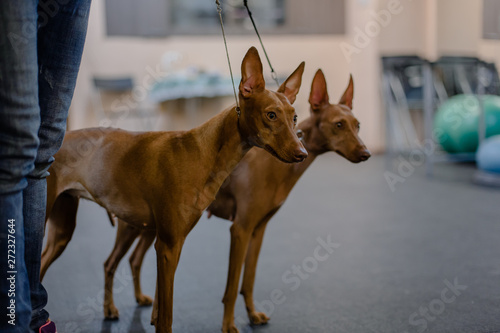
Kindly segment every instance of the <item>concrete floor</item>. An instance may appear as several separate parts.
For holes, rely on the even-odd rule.
[[[423,167],[418,167],[392,190],[383,175],[387,170],[383,156],[376,156],[364,164],[354,165],[331,153],[317,159],[299,182],[281,210],[269,224],[260,258],[255,289],[256,300],[271,317],[270,323],[262,327],[249,327],[241,295],[236,306],[237,323],[242,332],[272,333],[277,332],[384,332],[454,332],[500,332],[500,190],[472,185],[473,165],[438,165],[433,179],[425,178]],[[151,307],[136,308],[128,263],[125,259],[118,268],[115,301],[121,315],[119,322],[104,321],[102,312],[103,264],[113,245],[115,230],[110,226],[103,209],[90,202],[81,202],[74,238],[63,255],[48,271],[44,282],[49,294],[48,309],[60,332],[154,332],[149,323]],[[174,333],[193,333],[220,332],[223,310],[222,299],[226,280],[229,244],[229,222],[213,218],[209,220],[204,216],[187,239],[176,276],[174,310]],[[150,250],[145,260],[142,277],[144,292],[153,296],[156,275],[154,250]],[[320,238],[325,241],[328,237],[339,246],[329,256],[322,254],[321,262],[313,257]],[[271,302],[276,289],[283,293],[276,303]],[[293,273],[294,265],[302,267],[300,274]]]

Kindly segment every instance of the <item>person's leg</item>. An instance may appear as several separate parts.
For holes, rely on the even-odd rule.
[[[25,240],[22,209],[23,204],[22,191],[27,185],[26,177],[33,169],[39,141],[37,135],[40,123],[40,116],[38,98],[38,75],[36,39],[37,33],[37,0],[1,0],[0,5],[0,270],[0,332],[28,332],[31,314],[29,283],[24,260]],[[15,300],[14,320],[9,323],[8,308]],[[15,291],[11,286],[8,277],[15,277]],[[9,266],[14,263],[9,261],[9,254],[15,256],[15,266]],[[15,253],[8,251],[14,240],[15,236]],[[14,228],[10,228],[8,220],[14,220]],[[15,230],[12,235],[9,230]]]
[[[47,7],[41,1],[39,6],[38,57],[39,74],[38,78],[39,88],[39,99],[41,118],[41,126],[38,134],[40,143],[35,163],[35,168],[28,177],[28,187],[23,191],[24,199],[25,235],[27,243],[25,257],[30,283],[32,311],[32,317],[31,328],[36,330],[48,320],[48,313],[44,308],[47,303],[47,293],[40,281],[40,270],[42,245],[44,232],[47,185],[46,181],[47,171],[54,159],[53,155],[60,149],[65,133],[67,116],[76,82],[78,72],[86,34],[90,4],[90,0],[71,0],[63,2],[52,2],[52,7]]]

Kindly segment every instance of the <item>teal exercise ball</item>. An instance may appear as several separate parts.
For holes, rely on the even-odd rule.
[[[435,116],[434,125],[434,136],[444,150],[450,153],[457,153],[476,152],[479,143],[478,134],[478,129],[480,110],[480,105],[477,96],[473,95],[457,95],[452,97],[440,106]],[[488,95],[482,96],[486,125],[486,137],[489,137],[500,134],[500,96]]]
[[[481,170],[500,174],[500,135],[496,135],[487,139],[480,145],[476,154],[476,159],[478,167]]]

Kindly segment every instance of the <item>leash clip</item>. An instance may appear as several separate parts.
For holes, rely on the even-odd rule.
[[[274,69],[272,69],[271,74],[272,79],[275,81],[279,89],[280,84],[279,86],[279,82],[276,72],[275,73]]]

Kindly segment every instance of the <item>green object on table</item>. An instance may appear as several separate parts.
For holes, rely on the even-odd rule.
[[[440,106],[435,116],[434,125],[434,136],[444,150],[450,153],[463,153],[474,152],[478,149],[479,140],[478,133],[479,127],[480,105],[477,96],[473,95],[457,95],[452,97]],[[500,96],[490,95],[486,95],[482,97],[485,116],[486,128],[486,137],[500,134]]]

